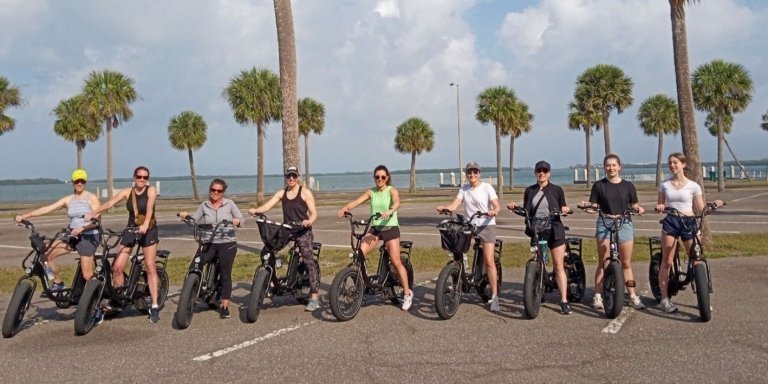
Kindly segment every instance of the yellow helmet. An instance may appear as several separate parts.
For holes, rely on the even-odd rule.
[[[72,172],[71,177],[71,181],[82,180],[83,180],[87,181],[88,177],[87,173],[85,170],[81,169],[76,169]]]

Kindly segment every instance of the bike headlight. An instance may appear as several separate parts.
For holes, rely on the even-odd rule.
[[[532,246],[531,245],[530,250],[532,253],[536,251],[536,247]]]
[[[349,253],[348,257],[351,259],[354,258],[354,253]]]
[[[262,257],[263,261],[266,261],[264,262],[268,261],[270,255],[268,252],[266,255],[265,253]]]
[[[102,270],[102,266],[100,265],[98,266],[96,266],[95,271],[96,273],[100,273]]]
[[[194,262],[196,263],[200,263],[201,259],[199,256],[198,256],[194,258]]]
[[[31,274],[32,270],[32,268],[28,267],[25,269],[25,273],[27,274]]]

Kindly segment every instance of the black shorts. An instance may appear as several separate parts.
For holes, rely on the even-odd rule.
[[[399,227],[371,227],[368,232],[368,233],[372,234],[377,237],[381,240],[385,242],[385,243],[391,240],[398,239],[400,238],[400,234]]]
[[[98,246],[100,242],[100,235],[97,231],[97,233],[87,234],[82,234],[77,237],[70,238],[65,241],[71,249],[77,251],[78,255],[82,257],[90,257],[94,256],[97,250]]]
[[[549,235],[546,239],[548,246],[548,248],[552,249],[564,244],[565,244],[566,240],[565,241],[565,236],[558,236],[558,235],[560,231],[550,230]],[[533,239],[531,239],[531,245],[533,245]],[[540,239],[543,240],[545,239]]]
[[[146,247],[154,245],[159,243],[159,237],[157,225],[149,228],[145,234],[134,233],[128,229],[124,230],[122,238],[120,244],[127,247],[132,247],[138,244],[142,247]]]

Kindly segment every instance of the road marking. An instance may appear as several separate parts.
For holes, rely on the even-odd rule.
[[[731,200],[731,202],[737,202],[749,199],[756,197],[762,196],[768,194],[768,192],[763,192],[765,193],[760,193],[755,195],[749,196],[744,197],[742,198]]]
[[[291,327],[284,328],[274,331],[262,336],[213,352],[192,358],[193,361],[207,361],[227,354],[259,343],[263,341],[268,340],[312,324],[318,322],[318,320],[296,325]]]
[[[29,246],[25,247],[20,246],[4,245],[0,245],[0,248],[20,249],[25,249],[29,250],[30,248]]]
[[[609,333],[614,334],[618,333],[625,322],[635,310],[630,308],[629,310],[623,310],[619,317],[612,320],[602,331],[602,333]]]

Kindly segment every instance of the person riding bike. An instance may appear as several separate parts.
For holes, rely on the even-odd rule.
[[[398,277],[403,289],[403,299],[402,310],[406,311],[412,306],[413,294],[407,276],[407,272],[400,258],[400,233],[397,212],[400,206],[399,191],[391,185],[391,177],[388,168],[383,165],[378,165],[374,171],[375,187],[367,190],[355,200],[347,204],[338,211],[338,217],[344,217],[344,214],[370,199],[370,209],[372,215],[380,212],[380,217],[373,219],[369,230],[363,239],[360,248],[361,254],[365,256],[376,247],[379,240],[384,241],[391,263],[397,271]]]
[[[567,206],[563,189],[557,185],[550,183],[551,171],[550,163],[543,161],[538,161],[534,167],[537,183],[526,188],[524,192],[524,207],[530,217],[534,217],[538,220],[547,220],[551,211],[559,208],[561,213],[567,214],[571,211]],[[567,298],[567,278],[564,266],[565,250],[565,229],[559,215],[552,220],[552,226],[549,235],[539,240],[546,240],[552,257],[556,276],[557,287],[561,297],[560,304],[562,314],[571,314],[571,308]],[[526,233],[533,241],[534,235],[531,231],[537,230],[533,222],[526,227]],[[511,210],[516,208],[516,203],[512,202],[506,206]]]
[[[117,255],[114,261],[112,273],[114,287],[124,286],[123,272],[132,248],[137,244],[141,246],[144,253],[148,284],[152,301],[149,313],[150,322],[155,323],[159,321],[158,290],[158,277],[156,266],[157,249],[159,242],[158,230],[155,217],[155,201],[158,193],[154,186],[148,186],[150,173],[146,166],[138,166],[133,173],[134,183],[132,187],[121,190],[110,200],[101,205],[90,214],[86,216],[86,220],[97,217],[103,212],[109,209],[122,200],[127,200],[126,207],[128,211],[128,227],[138,227],[138,236],[134,235],[130,228],[125,229]]]
[[[633,209],[639,214],[644,214],[644,209],[640,205],[634,185],[620,177],[621,161],[617,154],[609,154],[604,157],[603,163],[605,177],[593,184],[590,195],[589,203],[581,201],[578,206],[588,206],[599,209],[603,215],[613,219],[619,219],[627,209]],[[645,307],[640,298],[636,293],[636,283],[634,279],[631,263],[634,235],[632,222],[630,217],[625,217],[621,229],[618,233],[618,251],[626,287],[630,294],[630,301],[635,309],[644,309]],[[603,266],[610,255],[611,250],[610,241],[610,229],[599,216],[596,221],[596,241],[598,249],[599,262],[595,272],[595,295],[593,299],[593,307],[597,309],[603,309],[602,291],[603,287]]]
[[[319,265],[313,253],[314,236],[312,230],[312,225],[317,219],[317,212],[313,195],[309,189],[301,187],[299,168],[291,166],[286,169],[285,173],[286,187],[275,192],[271,199],[259,207],[249,209],[249,214],[254,215],[266,213],[280,201],[282,206],[284,223],[295,222],[300,222],[303,229],[293,234],[293,239],[297,245],[303,261],[307,268],[310,282],[310,300],[304,309],[308,311],[314,311],[320,308],[319,294],[320,278]]]
[[[200,204],[192,217],[199,224],[209,224],[213,226],[225,220],[231,222],[233,226],[221,226],[217,231],[210,246],[203,256],[203,262],[207,263],[217,258],[219,259],[219,275],[221,283],[221,302],[219,310],[221,319],[230,318],[229,308],[232,289],[232,271],[237,249],[235,231],[234,227],[240,227],[245,223],[241,212],[233,201],[223,196],[228,186],[224,180],[216,178],[211,181],[209,188],[209,199]],[[178,213],[179,217],[184,218],[188,216],[186,210]]]
[[[441,212],[445,210],[455,211],[463,201],[467,218],[478,212],[485,212],[490,217],[478,217],[472,220],[476,228],[476,233],[482,242],[483,255],[491,290],[492,296],[489,302],[491,311],[496,312],[500,310],[498,296],[499,291],[496,268],[494,260],[494,252],[496,241],[496,223],[494,217],[501,211],[496,192],[490,184],[481,181],[479,164],[475,162],[470,162],[464,167],[468,182],[462,186],[453,202],[447,206],[438,206],[436,211]]]
[[[19,223],[31,217],[41,216],[61,208],[67,208],[67,215],[70,221],[68,226],[71,237],[67,238],[56,239],[46,252],[45,261],[53,273],[53,279],[50,291],[60,291],[66,287],[60,276],[59,269],[54,260],[58,257],[74,251],[78,251],[83,278],[87,281],[92,277],[94,268],[93,257],[97,250],[100,240],[100,234],[98,229],[90,228],[91,222],[83,217],[97,208],[100,203],[96,195],[86,190],[88,175],[84,169],[75,169],[71,174],[71,180],[74,188],[73,194],[65,196],[52,204],[15,216],[14,220]]]

